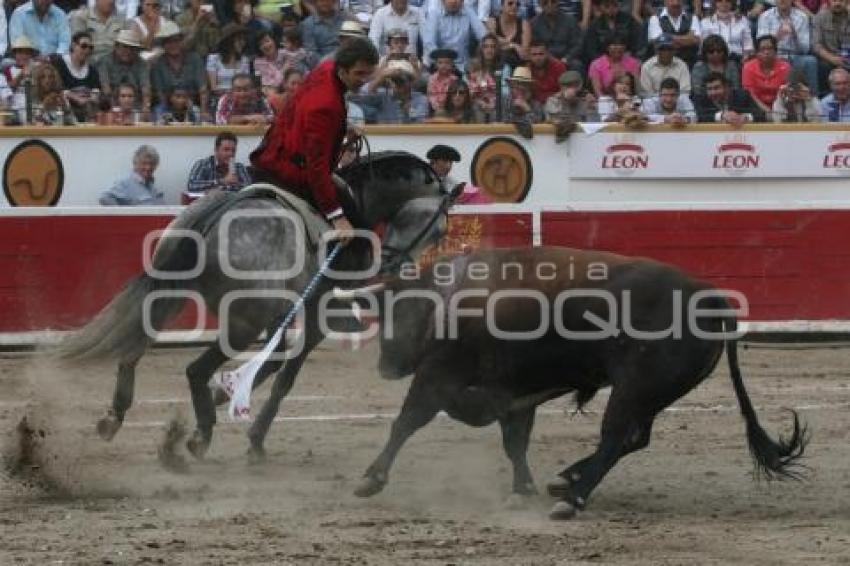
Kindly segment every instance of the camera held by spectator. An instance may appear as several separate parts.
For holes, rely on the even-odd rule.
[[[787,122],[791,123],[812,122],[817,122],[821,121],[817,104],[803,75],[794,70],[789,76],[788,82],[780,87],[772,109],[774,122]]]

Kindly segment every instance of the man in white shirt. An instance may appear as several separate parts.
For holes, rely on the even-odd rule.
[[[408,34],[408,43],[407,52],[415,53],[419,38],[421,28],[424,23],[424,18],[419,9],[408,5],[408,0],[390,0],[390,3],[377,10],[373,18],[369,32],[369,37],[382,56],[387,52],[387,32],[394,29],[406,29]]]
[[[674,56],[674,40],[669,34],[662,34],[656,39],[655,46],[656,55],[649,59],[642,65],[639,80],[639,94],[643,97],[658,96],[663,80],[672,77],[676,80],[681,92],[690,95],[691,87],[690,73],[685,62],[678,57]]]

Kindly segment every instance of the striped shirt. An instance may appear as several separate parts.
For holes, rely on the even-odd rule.
[[[195,162],[190,172],[188,181],[187,188],[190,193],[202,193],[216,188],[220,188],[226,190],[236,191],[253,182],[246,168],[242,163],[235,162],[235,173],[238,180],[236,184],[226,184],[222,181],[228,173],[227,166],[223,170],[216,165],[215,156],[210,156]]]

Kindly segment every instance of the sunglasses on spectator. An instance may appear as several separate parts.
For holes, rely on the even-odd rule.
[[[705,51],[707,54],[718,53],[724,53],[724,50],[721,48],[710,48]]]
[[[93,49],[93,44],[91,43],[78,43],[77,45],[82,49]]]

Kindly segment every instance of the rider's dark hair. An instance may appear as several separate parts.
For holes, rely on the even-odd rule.
[[[377,65],[378,61],[378,53],[373,43],[367,38],[358,38],[352,38],[346,45],[339,48],[335,56],[336,66],[347,70],[352,68],[355,64],[361,61],[371,65]]]

